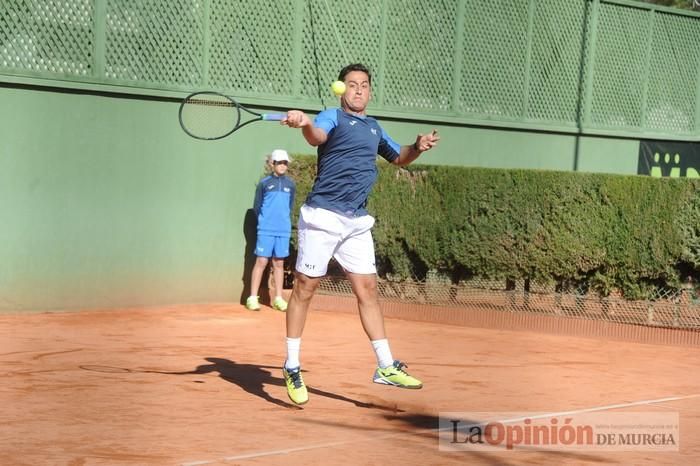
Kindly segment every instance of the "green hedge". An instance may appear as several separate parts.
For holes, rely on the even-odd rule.
[[[678,287],[688,277],[698,278],[700,268],[700,180],[527,170],[514,170],[412,165],[405,170],[379,161],[379,179],[369,202],[369,210],[376,219],[374,231],[379,276],[398,278],[424,278],[430,270],[448,276],[455,282],[472,277],[513,280],[529,279],[538,283],[584,285],[605,294],[616,288],[629,298],[644,298],[657,287]],[[290,170],[298,185],[297,207],[301,205],[313,182],[316,168],[315,156],[296,156]]]

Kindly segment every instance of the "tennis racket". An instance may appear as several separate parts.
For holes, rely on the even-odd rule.
[[[222,139],[250,123],[258,121],[279,121],[285,119],[287,114],[260,114],[245,107],[232,98],[216,92],[196,92],[186,97],[182,102],[179,109],[179,119],[182,129],[191,137],[203,140],[213,140]],[[249,118],[242,121],[244,111]]]

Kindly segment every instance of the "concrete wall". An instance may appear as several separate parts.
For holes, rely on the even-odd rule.
[[[263,165],[264,155],[274,148],[284,148],[293,153],[313,153],[298,131],[270,123],[256,123],[221,141],[203,142],[188,137],[181,131],[177,118],[178,101],[21,86],[0,86],[0,311],[53,310],[159,305],[173,303],[239,301],[242,293],[246,251],[245,221]],[[606,138],[583,138],[567,135],[381,120],[384,127],[398,142],[411,143],[417,133],[437,128],[443,139],[438,149],[423,156],[420,163],[489,167],[567,170],[636,174],[638,141]]]

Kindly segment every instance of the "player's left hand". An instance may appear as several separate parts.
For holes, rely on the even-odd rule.
[[[422,152],[427,151],[433,148],[437,144],[440,139],[438,135],[437,130],[434,129],[431,133],[424,135],[418,134],[415,142],[415,146],[418,150]]]

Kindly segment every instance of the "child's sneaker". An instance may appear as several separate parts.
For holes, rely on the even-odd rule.
[[[275,309],[283,312],[287,310],[288,304],[281,296],[277,296],[273,301],[272,306]]]
[[[246,303],[246,308],[249,310],[256,311],[260,310],[259,297],[257,296],[251,296],[247,298]]]
[[[392,366],[385,368],[377,368],[374,375],[373,381],[374,383],[391,385],[403,388],[414,389],[418,389],[422,388],[422,382],[414,377],[410,376],[403,368],[408,367],[403,363],[397,360],[395,360]]]

